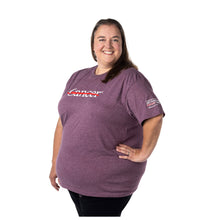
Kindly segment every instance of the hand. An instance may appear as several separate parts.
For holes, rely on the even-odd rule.
[[[125,159],[135,162],[145,162],[147,159],[143,154],[141,150],[142,149],[138,149],[132,148],[124,144],[118,144],[120,145],[116,147],[116,150],[121,153],[126,154],[122,156],[118,156],[120,157],[118,158]]]
[[[52,166],[49,177],[50,179],[51,184],[58,192],[60,188],[61,187],[57,184],[56,179],[57,179],[56,170],[55,166]]]

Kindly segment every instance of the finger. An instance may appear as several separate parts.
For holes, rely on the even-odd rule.
[[[125,149],[118,147],[116,150],[121,153],[126,154],[128,155],[129,153],[128,149]]]
[[[129,159],[129,156],[119,156],[120,159]]]
[[[58,192],[59,191],[60,187],[56,182],[56,184],[55,188]]]
[[[122,145],[124,146],[120,145],[116,147],[122,150],[127,150],[128,151],[132,149],[128,146],[124,145]]]
[[[51,184],[58,192],[60,187],[57,183],[56,180],[56,178],[51,178]]]
[[[118,148],[119,147],[121,149],[125,150],[129,152],[133,152],[134,149],[129,146],[123,144],[119,144]]]
[[[55,180],[54,187],[56,190],[59,190],[60,187],[56,181]]]
[[[56,182],[53,186],[58,192],[60,188],[60,187]]]
[[[119,144],[119,146],[126,149],[130,149],[130,147],[124,144]]]

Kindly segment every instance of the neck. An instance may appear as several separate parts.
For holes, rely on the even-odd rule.
[[[111,68],[106,67],[102,67],[98,66],[96,69],[96,70],[95,74],[98,75],[104,74],[104,73],[108,72]]]

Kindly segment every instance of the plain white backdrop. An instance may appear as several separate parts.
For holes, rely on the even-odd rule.
[[[72,73],[80,69],[96,65],[92,58],[90,50],[90,36],[95,23],[102,18],[115,18],[124,26],[130,57],[139,69],[149,80],[163,105],[166,115],[158,144],[154,152],[149,159],[147,168],[138,189],[123,213],[122,219],[136,219],[159,220],[163,219],[176,220],[206,219],[220,220],[220,189],[219,130],[220,122],[219,115],[220,109],[219,100],[220,46],[220,8],[217,1],[211,0],[186,0],[182,1],[172,0],[137,1],[117,0],[104,1],[98,0],[82,0],[78,1],[70,0],[19,0],[1,0],[0,5],[0,80],[1,112],[0,180],[1,219],[25,219],[37,220],[42,219],[65,220],[78,219],[74,206],[66,190],[62,189],[58,193],[50,186],[49,175],[51,163],[53,136],[58,116],[57,105],[68,79]]]

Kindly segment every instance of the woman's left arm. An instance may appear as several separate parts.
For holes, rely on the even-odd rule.
[[[135,162],[143,162],[147,160],[153,151],[156,145],[160,132],[162,124],[163,117],[163,113],[153,118],[146,120],[143,125],[143,141],[141,149],[136,149],[131,147],[124,144],[119,144],[116,148],[117,151],[122,153],[126,155],[120,156],[118,158],[125,159]]]

